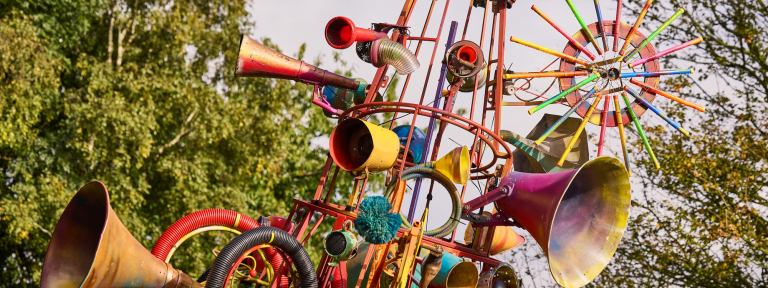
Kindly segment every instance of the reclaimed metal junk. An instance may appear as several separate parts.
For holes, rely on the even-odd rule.
[[[329,45],[339,50],[354,46],[361,60],[379,69],[370,78],[347,78],[277,52],[243,34],[233,76],[289,79],[313,86],[312,102],[338,124],[330,136],[329,155],[320,174],[317,189],[311,199],[294,199],[289,215],[250,216],[223,209],[207,209],[180,216],[160,237],[150,252],[132,237],[111,209],[107,188],[98,181],[87,183],[76,193],[60,217],[47,250],[41,277],[41,287],[169,287],[374,288],[501,288],[520,288],[524,283],[511,265],[493,257],[522,245],[526,233],[542,248],[555,283],[567,287],[584,287],[607,267],[627,227],[631,197],[629,155],[624,126],[632,125],[657,168],[661,167],[638,120],[649,109],[686,136],[688,131],[656,107],[657,95],[704,112],[704,107],[659,89],[660,76],[694,73],[693,69],[662,70],[659,58],[701,42],[701,37],[657,53],[652,40],[683,13],[682,9],[647,37],[637,30],[652,1],[648,1],[633,25],[621,22],[622,1],[618,1],[617,20],[603,20],[598,1],[594,1],[596,23],[588,23],[571,0],[565,0],[580,26],[566,30],[535,5],[530,8],[569,42],[562,50],[548,48],[507,34],[508,14],[515,0],[472,0],[462,36],[457,35],[459,23],[454,20],[444,27],[450,0],[436,10],[434,0],[418,36],[411,33],[413,1],[406,0],[394,23],[373,23],[365,29],[342,16],[330,19],[323,32]],[[212,229],[237,235],[217,253],[209,269],[193,278],[170,265],[174,252],[189,238]],[[419,101],[383,101],[381,96],[392,73],[407,75],[400,95],[405,95],[409,81],[427,74]],[[526,137],[511,132],[515,125],[500,116],[530,117],[554,104],[570,108],[562,115],[545,115]],[[552,62],[538,72],[513,72],[514,66],[504,66],[518,57],[539,57]],[[340,170],[353,175],[354,185],[347,198],[339,199],[334,187]],[[617,126],[621,145],[620,159],[606,154],[606,129]],[[585,129],[589,123],[601,126],[596,157],[591,157]],[[467,40],[466,27],[472,14],[483,17],[480,39]],[[466,118],[453,111],[459,91],[471,100],[470,112]],[[538,50],[505,58],[507,36],[511,42]],[[447,220],[429,214],[435,194],[440,194],[439,208],[451,211]],[[531,106],[529,113],[513,114],[501,111],[508,106]],[[387,184],[382,196],[368,186],[370,178]],[[461,134],[466,146],[449,141],[445,131]],[[460,219],[468,223],[463,239],[455,239]],[[322,247],[307,247],[311,236],[323,237]],[[306,250],[322,251],[323,257],[313,263]],[[445,45],[445,54],[437,54],[438,48],[421,50],[424,45]],[[331,231],[318,231],[322,222],[333,222]],[[430,80],[437,81],[435,94],[427,94]],[[427,28],[430,23],[438,26],[435,35],[427,35]],[[534,92],[533,86],[549,84],[544,92]],[[392,118],[384,123],[371,120],[384,115]],[[429,65],[420,66],[418,58],[430,60]],[[416,128],[416,123],[430,123],[425,129]],[[480,190],[478,194],[465,193],[467,188]],[[402,117],[408,125],[395,124]],[[557,82],[559,91],[549,91]]]

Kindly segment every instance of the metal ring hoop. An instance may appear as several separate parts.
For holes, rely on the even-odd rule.
[[[506,169],[511,163],[512,158],[511,150],[505,141],[492,131],[481,125],[462,116],[433,107],[413,103],[393,102],[372,102],[364,104],[357,105],[343,112],[339,118],[339,122],[348,117],[354,112],[358,112],[357,117],[362,118],[369,115],[381,113],[392,112],[407,114],[416,114],[436,119],[452,125],[467,131],[473,134],[478,133],[477,138],[483,142],[493,151],[493,159],[487,165],[480,165],[476,168],[471,169],[471,174],[477,173],[491,169],[496,164],[499,159],[504,159],[504,165]],[[471,176],[471,179],[482,179],[489,178],[489,175],[479,175],[475,176]],[[408,161],[404,167],[409,167],[417,165]],[[494,141],[500,145],[504,152],[494,146]],[[399,158],[398,163],[402,164]],[[490,136],[490,140],[486,135]]]

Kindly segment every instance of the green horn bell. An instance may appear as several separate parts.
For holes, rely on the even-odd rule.
[[[566,147],[572,138],[575,131],[580,125],[581,120],[576,118],[568,118],[547,137],[541,145],[535,145],[534,140],[538,138],[561,117],[559,115],[545,114],[539,122],[529,133],[526,138],[510,131],[502,130],[500,134],[501,138],[506,142],[513,145],[518,149],[512,153],[513,157],[513,164],[515,171],[530,173],[554,173],[572,170],[580,167],[589,160],[589,151],[588,142],[584,132],[582,133],[566,159],[564,164],[561,168],[557,164]]]

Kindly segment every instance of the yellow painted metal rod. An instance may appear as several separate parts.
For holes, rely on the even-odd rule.
[[[584,129],[595,109],[601,100],[604,95],[598,95],[588,110],[580,125],[575,132],[572,138],[561,157],[558,163],[558,166],[562,167],[568,155],[578,140],[581,133]]]
[[[624,158],[625,166],[627,170],[630,177],[632,175],[630,167],[630,162],[629,162],[627,146],[626,139],[621,112],[620,109],[620,105],[618,99],[618,95],[613,95],[612,97],[614,102],[615,110],[615,114],[617,126],[619,131]]]
[[[573,62],[586,66],[590,64],[586,61],[564,53],[548,48],[544,47],[540,45],[536,44],[514,37],[510,37],[510,41],[532,48],[551,55]]]

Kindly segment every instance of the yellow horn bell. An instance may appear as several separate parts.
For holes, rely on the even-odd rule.
[[[348,171],[362,171],[368,168],[368,171],[381,171],[389,169],[395,164],[400,148],[400,144],[398,136],[390,130],[378,126],[363,120],[354,118],[350,118],[343,121],[335,128],[330,137],[330,143],[329,148],[331,156],[339,167]]]
[[[424,165],[435,169],[446,176],[452,181],[458,184],[464,185],[469,181],[470,159],[468,149],[465,145],[462,147],[458,147],[453,150],[438,160],[424,164]]]

